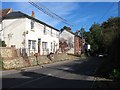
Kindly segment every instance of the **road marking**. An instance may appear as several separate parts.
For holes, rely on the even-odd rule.
[[[11,87],[9,88],[16,88],[24,85],[38,80],[46,77],[50,77],[48,76],[44,76],[36,79],[31,80],[21,84]]]

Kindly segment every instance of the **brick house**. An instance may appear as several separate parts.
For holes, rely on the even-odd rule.
[[[82,47],[82,39],[79,35],[75,35],[75,54],[80,55],[81,53],[82,48],[81,50]]]

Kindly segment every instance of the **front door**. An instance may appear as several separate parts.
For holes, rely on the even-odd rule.
[[[38,38],[38,52],[40,56],[40,50],[41,40],[42,39]]]

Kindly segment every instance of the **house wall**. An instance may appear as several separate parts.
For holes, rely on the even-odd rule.
[[[44,25],[39,23],[39,22],[34,21],[34,27],[35,28],[31,29],[31,19],[25,18],[21,18],[17,19],[7,19],[3,20],[3,30],[4,28],[3,36],[4,36],[3,38],[5,42],[7,45],[7,47],[11,47],[11,45],[15,45],[17,49],[18,48],[25,48],[27,53],[29,54],[32,53],[37,53],[38,51],[38,39],[42,40],[41,41],[39,47],[40,45],[40,55],[45,55],[51,52],[54,52],[59,49],[59,37],[56,35],[59,35],[59,32],[55,30],[50,28],[51,27],[46,26],[46,32],[48,32],[44,34]],[[32,40],[33,41],[34,39],[35,43],[35,49],[29,49],[28,44],[28,40]],[[42,41],[43,42],[47,42],[47,50],[43,51]],[[52,29],[52,34],[51,32]],[[52,47],[51,45],[52,42]]]
[[[21,48],[25,47],[23,43],[22,45],[23,39],[24,41],[23,33],[25,30],[25,23],[26,23],[24,18],[21,18],[17,19],[7,19],[3,20],[3,39],[5,42],[7,46],[7,47],[11,47],[11,45],[15,45],[16,48]]]
[[[81,38],[80,37],[76,35],[75,38],[75,54],[81,54]]]
[[[0,22],[0,40],[2,40],[2,30],[1,32],[2,28],[1,25],[3,24]]]
[[[26,46],[28,49],[28,40],[35,40],[36,42],[36,49],[34,50],[30,50],[30,52],[34,52],[32,53],[37,52],[38,52],[38,39],[40,39],[41,40],[40,45],[40,55],[45,55],[51,52],[55,52],[58,48],[59,50],[59,37],[57,37],[57,34],[59,34],[59,32],[55,30],[50,28],[50,27],[44,25],[39,23],[40,22],[36,22],[34,23],[34,27],[35,28],[31,29],[31,19],[26,18],[26,23],[27,21],[26,26],[26,31],[28,31],[28,34],[26,34]],[[44,46],[42,44],[42,42],[47,42],[47,50],[44,50],[43,52],[43,48]],[[44,33],[44,27],[46,27],[45,30],[46,28],[46,33]],[[55,45],[58,45],[56,46],[55,46],[55,50],[54,47],[54,43],[55,41]],[[51,41],[52,43],[52,49],[51,46]],[[51,31],[52,29],[52,34],[51,35]]]
[[[74,54],[74,45],[75,47],[74,38],[76,36],[71,33],[65,30],[62,30],[64,31],[60,33],[60,40],[65,39],[63,40],[67,40],[68,48],[69,48],[69,43],[73,44],[72,45],[72,48],[70,48],[71,49],[67,51],[67,53]]]

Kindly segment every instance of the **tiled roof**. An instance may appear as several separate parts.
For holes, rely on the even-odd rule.
[[[41,21],[33,17],[19,11],[15,11],[17,12],[12,12],[3,17],[3,19],[10,19],[21,18],[25,18],[26,17],[30,19],[35,20],[35,21],[45,25],[51,28],[57,30],[55,31],[59,31],[59,30]]]
[[[74,35],[76,34],[74,33],[70,30],[63,29],[65,30]]]

